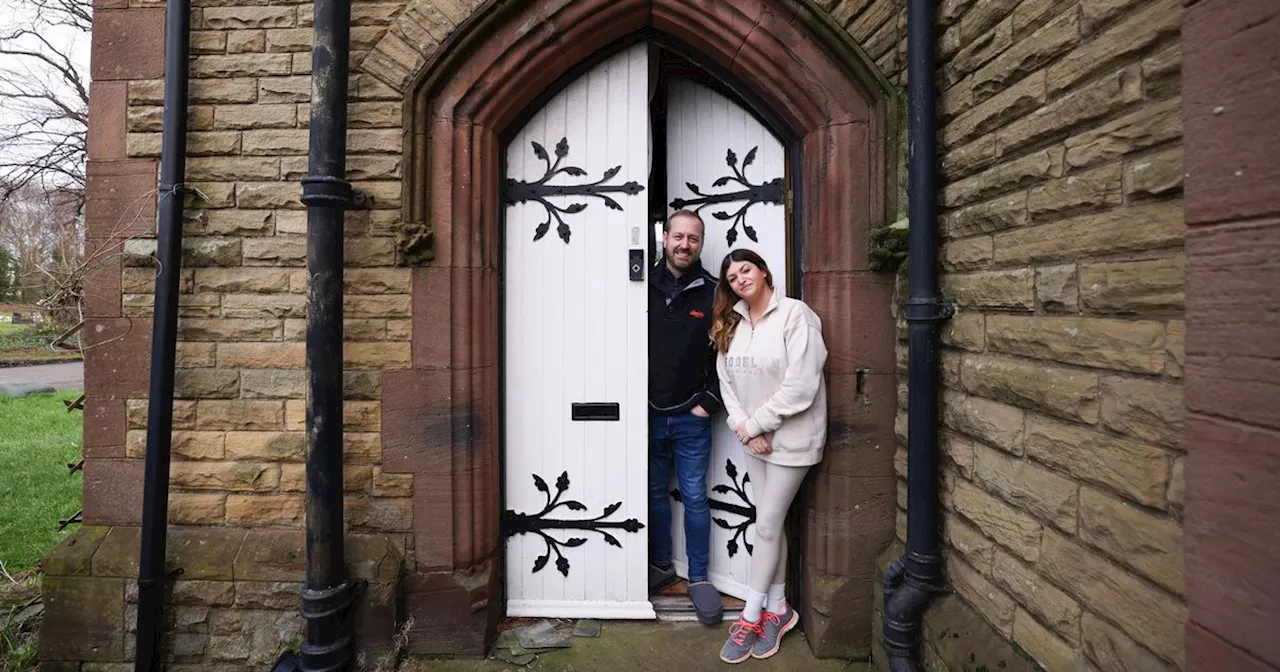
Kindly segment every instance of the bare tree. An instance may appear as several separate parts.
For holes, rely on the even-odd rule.
[[[0,203],[8,200],[25,187],[37,186],[45,191],[74,196],[77,215],[83,206],[88,121],[89,77],[77,48],[90,34],[93,0],[19,0],[6,7],[5,16],[0,16],[0,91]]]
[[[82,294],[81,282],[84,251],[83,218],[77,213],[79,194],[72,191],[48,190],[29,185],[12,193],[8,199],[0,202],[0,246],[9,251],[14,279],[12,293],[18,303],[44,308],[58,324],[73,324],[79,320],[79,306]]]

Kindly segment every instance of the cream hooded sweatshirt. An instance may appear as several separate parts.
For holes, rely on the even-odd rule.
[[[742,316],[727,353],[720,353],[716,360],[721,390],[731,430],[744,421],[750,438],[764,434],[771,442],[773,453],[755,457],[784,466],[811,466],[821,461],[826,438],[827,408],[824,368],[828,353],[821,332],[821,320],[804,302],[775,293],[763,315],[753,327],[746,302],[741,299],[733,309]]]

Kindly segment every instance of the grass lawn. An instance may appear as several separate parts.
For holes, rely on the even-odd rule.
[[[33,568],[42,555],[73,530],[74,524],[62,532],[57,532],[58,520],[72,516],[81,506],[81,474],[69,475],[66,465],[80,460],[83,420],[81,411],[68,412],[61,400],[73,400],[80,394],[76,390],[14,399],[0,395],[0,513],[0,561],[11,575]]]
[[[42,325],[15,325],[11,323],[0,323],[0,366],[17,363],[49,363],[61,361],[74,361],[82,358],[78,351],[68,351],[54,350],[49,347],[49,342],[58,336],[59,332]]]

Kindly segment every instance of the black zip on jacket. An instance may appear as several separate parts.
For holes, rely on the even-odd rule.
[[[649,402],[652,411],[662,415],[675,415],[688,412],[698,404],[709,414],[713,414],[721,408],[720,392],[716,369],[716,352],[709,339],[713,303],[717,280],[698,263],[677,279],[663,260],[650,273],[649,294]]]

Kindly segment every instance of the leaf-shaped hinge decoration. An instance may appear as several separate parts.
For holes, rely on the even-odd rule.
[[[572,548],[585,544],[587,539],[583,537],[572,537],[566,540],[560,540],[548,534],[549,530],[578,530],[597,533],[610,545],[621,548],[623,544],[608,530],[622,530],[629,533],[637,533],[646,526],[634,518],[621,521],[603,521],[621,509],[622,502],[616,502],[605,507],[602,515],[586,519],[556,519],[546,517],[561,506],[571,511],[583,512],[589,509],[577,500],[561,500],[571,484],[566,470],[556,479],[556,495],[551,495],[549,486],[543,478],[536,474],[532,475],[535,488],[545,494],[546,502],[541,511],[533,514],[519,513],[509,509],[505,512],[502,520],[504,536],[508,538],[518,534],[535,534],[541,537],[545,545],[545,552],[535,559],[532,570],[535,574],[545,567],[554,553],[556,557],[556,569],[567,578],[570,568],[570,562],[562,553],[561,548]]]
[[[570,153],[567,138],[563,138],[556,144],[554,164],[543,145],[535,141],[531,142],[534,155],[546,164],[546,171],[541,178],[533,182],[521,181],[510,178],[506,181],[506,204],[510,206],[532,201],[542,205],[548,218],[536,228],[533,240],[540,240],[548,231],[553,218],[557,223],[557,234],[568,245],[572,231],[562,216],[579,213],[588,207],[587,203],[579,201],[563,206],[552,203],[548,198],[561,196],[578,197],[588,196],[601,199],[608,208],[621,211],[623,206],[607,194],[616,193],[636,195],[645,188],[633,180],[620,185],[608,185],[604,184],[618,175],[622,166],[616,166],[605,171],[599,180],[583,184],[547,184],[551,179],[560,174],[576,177],[586,177],[586,171],[576,166],[560,166]]]
[[[749,473],[744,473],[739,483],[737,466],[730,459],[726,459],[725,473],[732,480],[732,485],[720,484],[712,488],[713,493],[725,495],[732,494],[743,504],[735,503],[709,498],[708,505],[710,509],[739,516],[743,519],[735,525],[720,517],[713,517],[715,524],[723,529],[734,531],[734,536],[726,543],[729,557],[735,556],[739,550],[738,540],[741,539],[748,555],[753,553],[753,545],[746,540],[746,531],[756,522],[756,507],[747,494],[745,488],[750,481]],[[682,501],[679,489],[673,489],[670,495],[678,502]]]
[[[726,151],[726,163],[733,174],[717,178],[712,186],[717,188],[725,186],[734,181],[743,188],[735,191],[716,194],[704,193],[697,184],[686,182],[686,186],[697,198],[676,198],[670,204],[673,209],[691,209],[696,212],[711,204],[743,203],[733,214],[723,210],[713,212],[711,216],[722,221],[732,221],[725,238],[731,248],[737,240],[737,230],[740,223],[745,235],[754,242],[759,243],[757,231],[746,222],[746,213],[756,203],[770,203],[783,206],[784,193],[783,178],[779,176],[761,184],[753,184],[745,175],[746,169],[754,163],[759,146],[752,148],[743,159],[740,169],[738,165],[738,157],[731,148]]]

